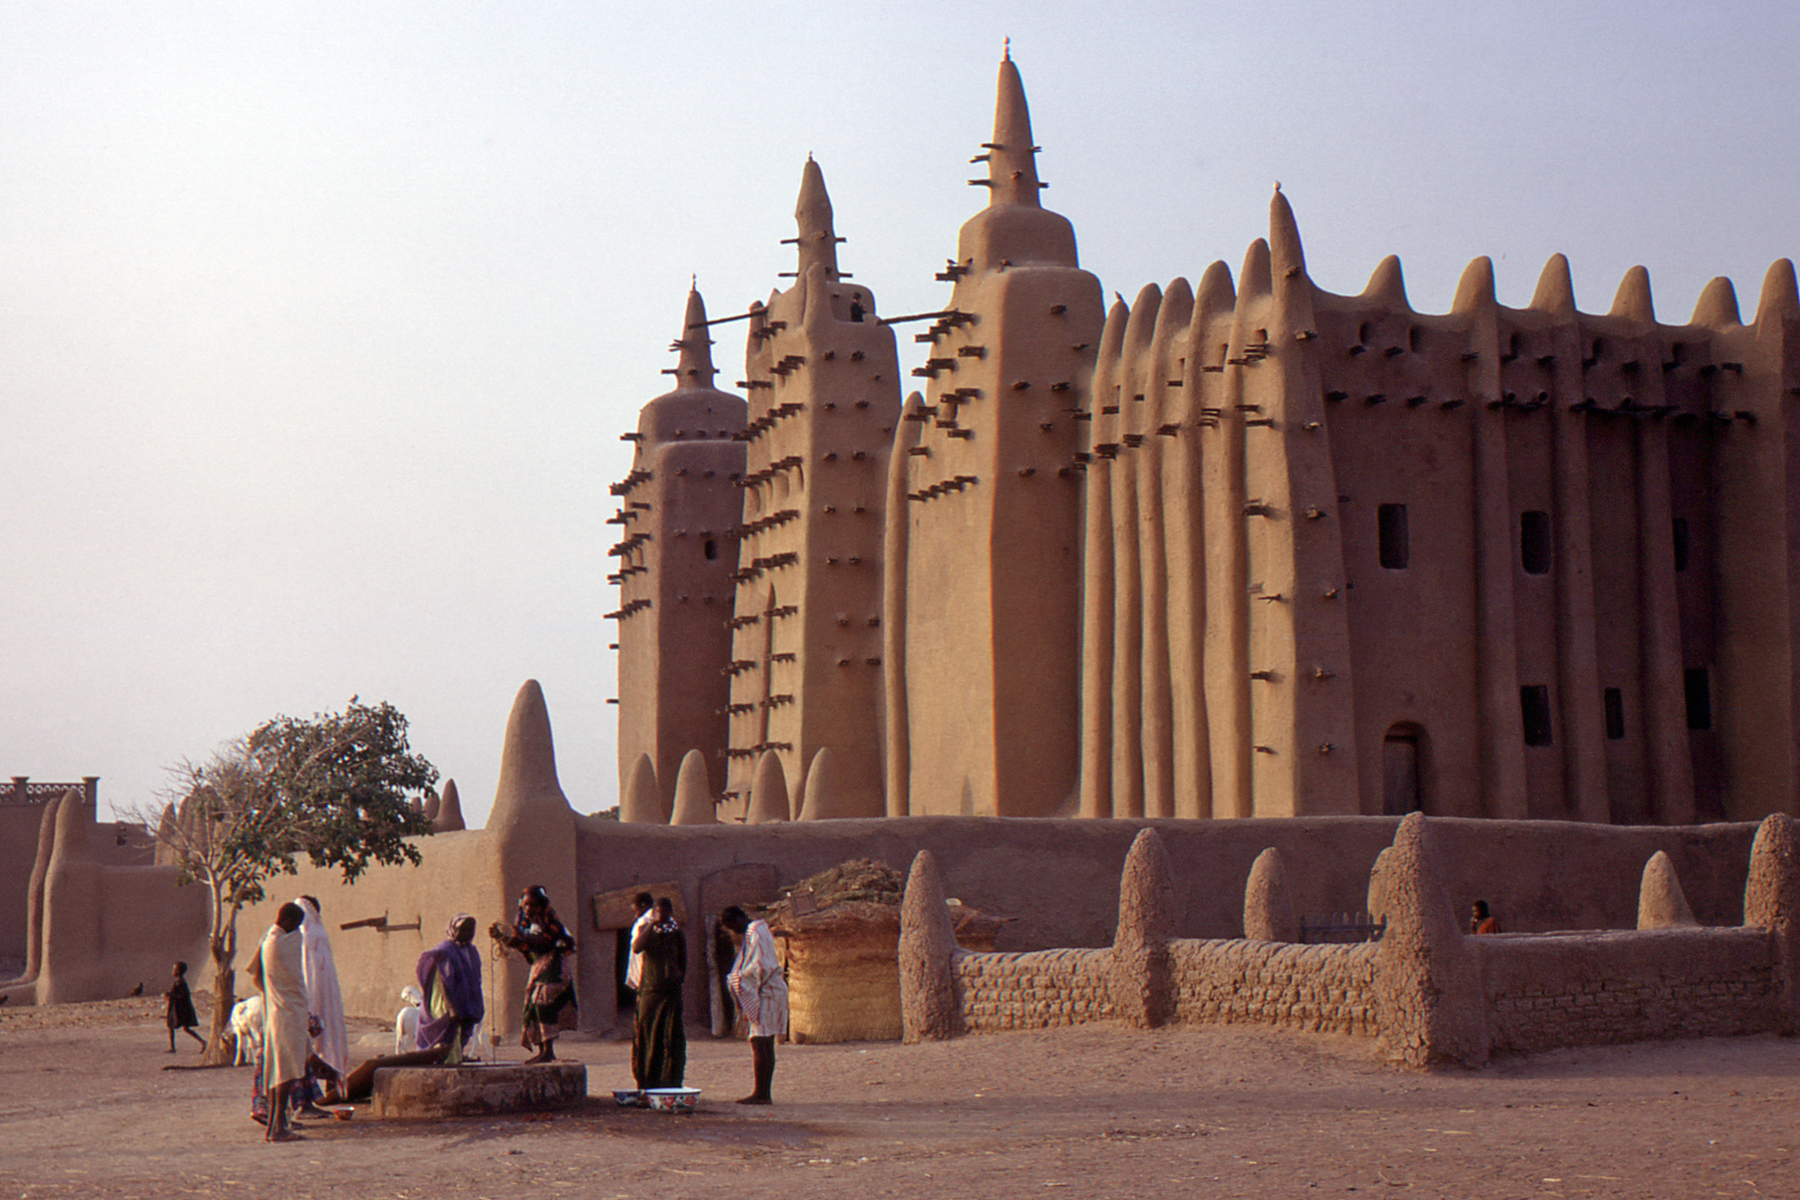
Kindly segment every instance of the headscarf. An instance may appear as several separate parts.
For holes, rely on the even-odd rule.
[[[300,897],[295,901],[304,914],[300,931],[302,938],[303,973],[309,1013],[318,1019],[322,1031],[313,1040],[313,1048],[320,1059],[341,1076],[348,1070],[347,1032],[340,985],[325,927],[315,905],[308,898]]]
[[[553,950],[568,952],[575,949],[575,941],[549,904],[547,891],[540,885],[534,885],[526,889],[524,900],[516,912],[515,927],[520,938],[532,943],[545,943],[542,950],[533,949],[535,954]],[[532,900],[542,904],[542,916],[533,917],[528,906]]]

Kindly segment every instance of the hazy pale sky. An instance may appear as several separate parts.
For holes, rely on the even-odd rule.
[[[472,825],[491,805],[506,712],[527,677],[544,684],[565,792],[580,812],[617,803],[607,519],[638,407],[663,389],[691,272],[716,316],[766,296],[792,264],[793,203],[808,152],[820,160],[835,206],[844,264],[890,314],[942,308],[948,287],[932,280],[985,193],[963,185],[991,128],[995,66],[1009,35],[1031,103],[1047,204],[1074,221],[1085,266],[1120,293],[1243,258],[1278,179],[1296,211],[1315,282],[1356,293],[1383,255],[1401,255],[1415,308],[1443,312],[1469,258],[1494,258],[1501,303],[1524,306],[1549,255],[1569,254],[1581,308],[1603,312],[1628,267],[1647,265],[1663,321],[1684,322],[1709,277],[1732,277],[1748,317],[1770,262],[1800,251],[1793,206],[1800,191],[1800,6],[1786,2],[1331,2],[774,4],[271,0],[170,3],[0,0],[0,566],[0,776],[99,777],[103,804],[151,801],[176,759],[199,756],[264,719],[386,698],[410,715],[414,746],[457,780]],[[741,375],[742,334],[725,325],[715,350],[725,384]]]

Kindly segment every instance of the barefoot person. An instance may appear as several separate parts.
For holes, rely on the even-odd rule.
[[[719,922],[740,939],[739,952],[727,979],[730,991],[747,1023],[753,1055],[754,1092],[737,1103],[763,1105],[772,1103],[771,1087],[775,1064],[775,1039],[787,1032],[788,990],[772,933],[765,921],[751,920],[742,908],[734,905],[723,910]]]
[[[676,1088],[683,1086],[686,1053],[682,992],[686,969],[685,935],[674,918],[672,901],[664,896],[654,901],[654,921],[640,929],[631,942],[633,955],[641,954],[643,966],[637,993],[632,1054],[633,1073],[639,1089]]]
[[[175,1034],[178,1029],[190,1035],[204,1049],[207,1041],[196,1032],[198,1020],[186,980],[187,962],[179,961],[173,965],[171,986],[166,993],[166,1022],[169,1033],[169,1053],[175,1053]]]
[[[421,955],[416,964],[416,977],[425,1001],[418,1023],[417,1041],[419,1050],[447,1047],[442,1061],[453,1066],[461,1062],[463,1048],[486,1013],[481,993],[481,954],[472,946],[477,920],[466,912],[452,919],[445,940]]]
[[[490,925],[489,935],[504,946],[520,951],[530,966],[525,994],[522,1045],[536,1051],[527,1064],[554,1061],[554,1041],[562,1031],[575,1029],[578,1024],[577,1002],[572,980],[565,971],[563,958],[575,951],[575,942],[549,904],[547,893],[541,886],[530,886],[522,895],[514,926]]]
[[[292,1085],[306,1076],[310,1045],[303,962],[303,939],[298,931],[305,915],[297,905],[288,903],[279,908],[276,921],[262,940],[259,954],[264,1002],[263,1069],[262,1081],[268,1115],[264,1140],[275,1141],[297,1137],[289,1125],[288,1106]]]

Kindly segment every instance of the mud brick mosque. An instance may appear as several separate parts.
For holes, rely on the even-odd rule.
[[[1484,1061],[1491,1051],[1800,1028],[1800,447],[1800,296],[1790,261],[1773,265],[1747,324],[1728,280],[1710,283],[1687,324],[1659,323],[1645,272],[1630,271],[1605,315],[1577,311],[1566,261],[1551,259],[1528,308],[1498,305],[1488,259],[1468,266],[1449,314],[1414,313],[1392,257],[1357,297],[1328,294],[1308,278],[1295,216],[1281,192],[1235,275],[1223,262],[1107,306],[1066,219],[1042,208],[1023,84],[1011,59],[1001,62],[995,132],[977,155],[989,203],[963,226],[938,311],[892,315],[843,271],[821,165],[803,166],[793,282],[742,312],[711,318],[692,292],[679,330],[675,389],[643,406],[615,516],[621,822],[575,812],[559,784],[547,699],[532,680],[515,697],[486,826],[466,829],[454,781],[429,802],[419,867],[373,868],[353,884],[306,864],[239,921],[263,929],[288,891],[321,897],[351,1014],[387,1018],[418,957],[457,911],[503,917],[523,886],[544,885],[584,944],[575,966],[584,1029],[630,1023],[613,998],[636,891],[670,896],[702,964],[708,918],[727,904],[759,904],[852,857],[912,866],[897,937],[895,1018],[907,1039],[1088,1021],[1250,1023],[1373,1037],[1396,1062]],[[0,908],[0,953],[25,965],[0,991],[14,1005],[108,998],[207,955],[205,897],[165,858],[96,823],[93,784],[45,786],[0,790],[0,875],[18,882]],[[509,960],[488,979],[496,1043],[519,1029],[524,966]],[[957,945],[947,896],[1006,920],[990,952]],[[1355,946],[1309,944],[1316,914],[1363,914],[1386,935]],[[717,388],[714,335],[745,331],[744,377]],[[1487,898],[1508,932],[1468,938],[1459,914]],[[718,1020],[716,980],[692,971],[688,1013]],[[897,339],[909,333],[926,358],[905,376]]]
[[[1628,272],[1608,313],[1577,311],[1566,259],[1550,260],[1526,309],[1497,304],[1490,260],[1470,263],[1447,315],[1412,311],[1397,258],[1384,259],[1360,296],[1332,295],[1309,279],[1295,215],[1277,187],[1267,237],[1250,245],[1235,276],[1223,261],[1106,307],[1100,282],[1080,267],[1071,222],[1042,207],[1024,88],[1011,58],[1001,64],[994,137],[977,154],[989,203],[961,228],[942,312],[880,316],[873,291],[843,274],[821,166],[804,165],[793,283],[739,316],[708,322],[699,294],[688,295],[674,389],[642,408],[632,471],[616,486],[620,784],[626,821],[673,824],[921,814],[1184,818],[1407,814],[1679,825],[1795,811],[1800,789],[1796,397],[1800,397],[1800,302],[1790,261],[1774,264],[1747,324],[1728,279],[1713,280],[1686,323],[1659,322],[1644,269]],[[716,388],[712,334],[748,322],[742,396]],[[929,349],[905,379],[895,341],[905,331]]]

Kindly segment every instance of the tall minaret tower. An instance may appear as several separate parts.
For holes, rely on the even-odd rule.
[[[672,811],[679,765],[686,752],[699,748],[711,763],[722,763],[728,740],[726,706],[735,545],[731,538],[741,500],[738,481],[744,467],[745,400],[713,387],[714,371],[704,304],[697,290],[690,290],[677,350],[676,387],[642,407],[636,432],[622,435],[637,445],[631,472],[612,488],[622,507],[608,522],[620,526],[624,537],[608,552],[619,558],[620,609],[608,616],[617,619],[620,795],[626,797],[634,765],[646,756],[654,772],[662,822]],[[630,819],[653,820],[657,815],[632,811]]]
[[[884,816],[882,760],[882,499],[900,398],[895,335],[877,319],[874,295],[838,269],[831,205],[818,163],[807,159],[796,209],[798,260],[794,283],[751,317],[745,384],[751,399],[737,569],[731,680],[730,800],[724,814],[750,814],[750,792],[766,755],[773,754],[782,771],[791,817]],[[806,782],[821,751],[829,751],[830,770],[811,788]],[[779,816],[759,807],[756,820]]]
[[[955,281],[949,309],[927,332],[932,355],[916,373],[930,378],[922,436],[909,452],[905,686],[910,762],[909,812],[1013,816],[1074,814],[1079,763],[1079,603],[1081,526],[1076,413],[1084,407],[1104,318],[1099,282],[1080,268],[1070,221],[1041,207],[1029,113],[1019,73],[1008,55],[1000,66],[994,136],[973,161],[986,163],[989,204],[961,228],[957,258],[940,277]]]

